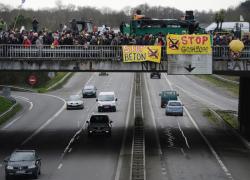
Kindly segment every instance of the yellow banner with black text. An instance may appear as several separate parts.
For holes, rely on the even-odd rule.
[[[144,62],[148,61],[151,62],[160,63],[161,57],[161,46],[141,46],[131,45],[129,46],[122,46],[123,54],[123,61],[124,63],[139,62]]]
[[[166,36],[167,42],[167,49],[166,47],[167,54],[211,54],[212,52],[210,36],[207,34],[194,35],[190,34],[180,35],[174,34],[170,34]]]

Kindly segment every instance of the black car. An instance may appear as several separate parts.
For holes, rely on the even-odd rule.
[[[94,134],[105,134],[109,136],[111,136],[112,121],[110,121],[109,116],[104,114],[95,114],[91,116],[89,121],[87,121],[87,128],[88,136],[92,136]]]
[[[6,164],[5,165],[5,174],[6,180],[10,179],[11,175],[12,176],[29,175],[36,179],[39,177],[37,176],[41,174],[41,160],[38,156],[35,150],[17,150],[13,152],[10,157],[9,157],[4,160]]]
[[[84,86],[84,87],[82,91],[82,96],[83,98],[88,97],[92,97],[96,98],[96,94],[97,88],[95,86],[91,85],[88,85]]]
[[[161,79],[161,73],[157,72],[153,72],[150,74],[150,78],[153,78],[158,77],[156,78]]]

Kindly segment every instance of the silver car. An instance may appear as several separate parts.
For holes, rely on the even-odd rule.
[[[83,98],[88,97],[92,97],[96,98],[96,94],[97,88],[93,85],[88,85],[84,86],[84,87],[82,91],[82,96]]]
[[[84,104],[80,96],[78,95],[71,95],[68,99],[66,103],[67,103],[67,109],[82,109],[84,108]]]
[[[183,104],[179,101],[174,100],[170,100],[170,102],[169,100],[165,110],[165,114],[168,115],[178,115],[183,116]]]

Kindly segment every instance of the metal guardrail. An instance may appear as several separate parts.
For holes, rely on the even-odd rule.
[[[73,59],[86,60],[115,60],[119,61],[122,60],[122,46],[102,45],[61,45],[57,47],[53,47],[49,45],[45,45],[41,47],[36,47],[36,45],[32,45],[28,47],[24,47],[24,46],[19,44],[17,45],[4,44],[0,44],[0,59],[20,60],[23,59],[28,60],[26,59],[51,60],[69,60]],[[166,60],[166,53],[161,53],[162,60]],[[166,52],[166,47],[162,47],[162,52]]]
[[[25,47],[21,44],[16,45],[8,44],[0,44],[0,59],[6,59],[6,58],[15,60],[16,59],[26,59],[58,60],[58,59],[63,60],[77,59],[86,60],[118,60],[118,61],[122,59],[122,46],[102,45],[61,45],[57,47],[53,47],[49,45],[44,45],[41,47],[36,47],[36,45],[32,45],[28,47]],[[230,60],[230,51],[228,46],[213,46],[212,49],[213,50],[212,54],[214,60]],[[250,59],[250,46],[246,46],[241,54],[240,59],[244,60],[245,59]],[[162,47],[161,60],[167,60],[166,47]]]
[[[230,50],[228,46],[214,46],[212,47],[213,51],[213,60],[227,60],[231,59],[230,54]],[[244,60],[249,60],[250,58],[250,46],[246,46],[240,54],[240,55],[239,59]]]

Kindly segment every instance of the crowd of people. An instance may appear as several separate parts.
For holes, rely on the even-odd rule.
[[[33,16],[32,29],[28,31],[23,27],[20,29],[10,30],[4,30],[4,26],[7,24],[0,17],[0,44],[21,44],[25,47],[29,47],[32,45],[36,45],[37,47],[41,47],[45,45],[50,45],[52,49],[62,45],[157,45],[166,46],[166,41],[165,36],[160,33],[156,36],[150,34],[146,34],[143,36],[131,36],[125,35],[119,32],[117,33],[104,27],[101,31],[90,32],[84,31],[75,33],[74,31],[68,29],[60,30],[53,32],[46,30],[38,31],[38,27],[39,21]],[[217,33],[213,37],[213,46],[219,45],[220,46],[228,45],[231,40],[235,38],[232,33],[223,34]],[[245,45],[250,45],[250,39],[249,35],[244,35],[242,40]]]

